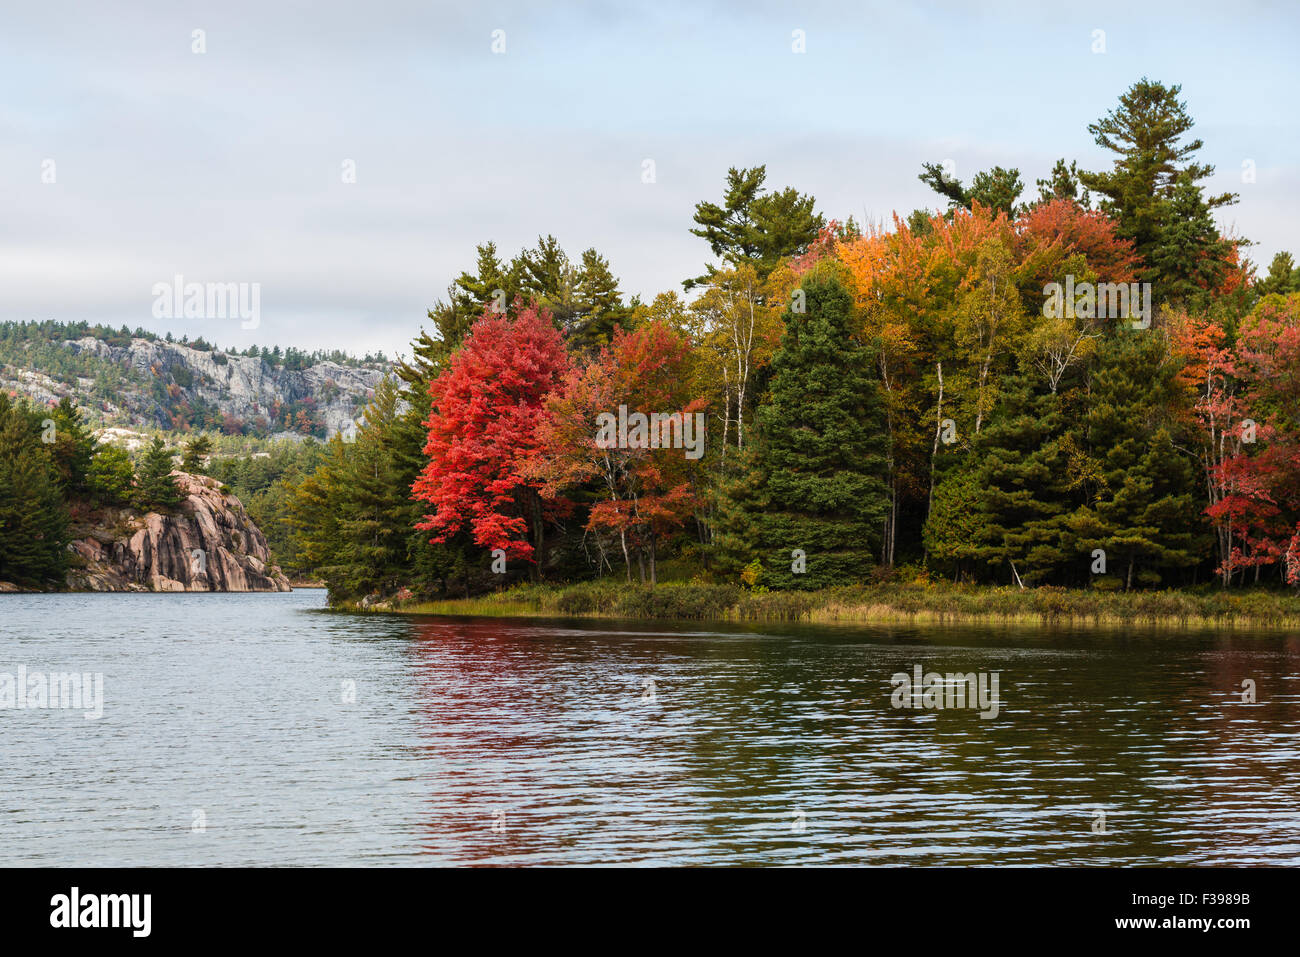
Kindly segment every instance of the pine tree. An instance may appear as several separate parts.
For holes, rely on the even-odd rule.
[[[200,433],[189,439],[185,446],[180,469],[184,472],[195,474],[203,474],[206,467],[205,463],[212,450],[212,441],[207,435]]]
[[[612,342],[615,327],[625,323],[631,312],[623,304],[617,278],[611,272],[608,262],[594,248],[584,251],[578,279],[577,298],[577,310],[566,338],[566,347],[571,351],[590,353]]]
[[[981,510],[983,491],[978,473],[967,456],[961,461],[952,465],[942,479],[937,482],[923,529],[923,539],[927,556],[941,567],[953,569],[955,578],[967,570],[976,554],[973,544],[982,525]]]
[[[397,416],[397,386],[387,379],[376,389],[374,398],[366,407],[366,421],[350,448],[342,474],[342,502],[339,510],[337,590],[344,595],[359,596],[374,592],[391,593],[403,584],[407,555],[407,541],[414,510],[407,507],[409,496],[404,496],[389,440]]]
[[[1111,172],[1081,172],[1079,178],[1083,185],[1102,196],[1101,209],[1119,221],[1118,236],[1133,240],[1138,254],[1150,264],[1162,244],[1168,240],[1169,217],[1179,212],[1169,205],[1181,178],[1194,185],[1213,174],[1214,166],[1192,162],[1193,155],[1204,146],[1200,139],[1179,142],[1195,124],[1179,97],[1181,86],[1168,86],[1143,78],[1121,95],[1119,107],[1088,127],[1097,144],[1117,154]],[[1207,211],[1236,202],[1236,194],[1226,193],[1202,201]]]
[[[976,203],[996,212],[1003,212],[1009,217],[1015,217],[1020,211],[1018,200],[1024,188],[1017,168],[1005,169],[999,166],[976,174],[969,188],[963,187],[959,180],[951,176],[939,163],[924,163],[918,179],[949,200],[948,219],[954,209],[963,208],[970,210]]]
[[[96,505],[121,505],[129,502],[134,481],[134,471],[128,454],[121,447],[106,445],[98,448],[91,463],[88,480],[90,497]]]
[[[288,524],[297,531],[300,563],[327,583],[331,601],[342,597],[353,598],[351,594],[344,596],[336,591],[346,572],[340,552],[342,540],[339,530],[345,488],[342,477],[346,467],[350,446],[336,433],[326,445],[324,457],[317,469],[295,486],[289,501]]]
[[[59,585],[67,565],[68,519],[60,489],[61,479],[50,455],[40,440],[42,416],[23,405],[15,405],[0,391],[0,580],[31,587]]]
[[[1147,278],[1153,283],[1155,293],[1162,302],[1185,305],[1203,304],[1210,290],[1218,289],[1228,271],[1234,244],[1221,237],[1200,189],[1185,173],[1176,183],[1172,196],[1160,203],[1161,221],[1154,243],[1148,254]]]
[[[1048,178],[1035,180],[1040,192],[1040,197],[1032,206],[1041,205],[1064,199],[1086,209],[1090,206],[1090,195],[1088,189],[1081,186],[1079,180],[1080,172],[1075,161],[1071,161],[1069,165],[1062,158],[1057,160]]]
[[[171,473],[173,468],[172,453],[165,445],[161,438],[155,437],[141,457],[137,467],[136,486],[134,498],[137,508],[148,511],[165,511],[174,509],[182,502],[182,495]]]
[[[89,491],[89,475],[96,448],[96,442],[89,428],[84,423],[81,410],[65,395],[51,414],[48,421],[53,423],[53,442],[49,443],[49,450],[59,474],[65,493],[70,496],[81,497]]]
[[[1156,584],[1171,570],[1195,564],[1208,543],[1209,526],[1201,519],[1195,462],[1175,448],[1166,420],[1177,399],[1176,368],[1166,357],[1164,343],[1153,333],[1122,331],[1105,342],[1092,375],[1087,408],[1081,427],[1090,458],[1097,463],[1095,491],[1070,522],[1081,554],[1100,548],[1105,552],[1108,573],[1127,590],[1136,582]]]
[[[733,516],[723,539],[752,553],[730,556],[733,563],[757,557],[765,568],[763,582],[775,588],[813,589],[865,579],[880,541],[888,506],[886,476],[886,431],[877,384],[870,374],[875,358],[852,334],[851,299],[843,283],[828,269],[814,269],[802,282],[804,311],[795,311],[793,300],[783,316],[786,326],[781,346],[773,361],[773,375],[767,402],[759,409],[750,465],[755,475],[750,487],[725,513]]]
[[[533,304],[549,311],[557,327],[567,331],[572,327],[579,310],[577,289],[579,272],[553,235],[539,238],[536,249],[523,251],[512,264],[512,268],[520,277],[520,295]]]
[[[721,206],[708,201],[697,203],[694,220],[699,226],[690,231],[709,242],[711,251],[722,260],[723,268],[751,265],[762,280],[766,278],[783,258],[804,253],[817,238],[825,223],[823,217],[815,212],[815,199],[790,188],[770,193],[765,193],[766,166],[758,166],[751,169],[729,169],[727,176],[726,189]],[[687,280],[682,284],[686,290],[710,281],[717,268],[711,264],[706,266],[706,275]]]
[[[522,265],[518,260],[507,267],[498,257],[495,242],[490,242],[476,246],[476,273],[462,272],[454,285],[449,299],[460,317],[473,317],[460,334],[462,338],[474,318],[482,314],[484,307],[499,304],[503,311],[512,308],[515,298],[522,293]]]
[[[1281,251],[1273,257],[1266,277],[1257,283],[1256,291],[1259,296],[1274,294],[1286,295],[1292,292],[1300,291],[1300,268],[1296,267],[1292,256],[1289,252]]]
[[[1024,374],[1010,378],[991,419],[973,443],[979,485],[983,490],[978,527],[969,548],[963,555],[1001,573],[1000,578],[1024,585],[1044,580],[1075,557],[1064,538],[1072,508],[1070,447],[1066,437],[1061,395],[1041,391]]]

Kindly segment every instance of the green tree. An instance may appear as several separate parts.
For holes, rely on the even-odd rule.
[[[1180,179],[1194,185],[1213,174],[1214,166],[1194,162],[1193,155],[1204,146],[1200,139],[1181,141],[1195,124],[1179,97],[1181,86],[1169,86],[1144,78],[1122,93],[1118,107],[1088,127],[1098,145],[1116,154],[1111,171],[1079,173],[1081,183],[1101,196],[1101,209],[1118,221],[1117,235],[1134,241],[1137,253],[1150,264],[1157,257],[1159,248],[1171,238],[1168,234],[1170,215],[1181,215],[1185,210],[1168,202],[1174,199]],[[1202,201],[1207,211],[1236,202],[1236,194],[1225,193]]]
[[[99,448],[92,460],[89,473],[89,490],[92,500],[98,505],[123,505],[130,501],[135,476],[130,458],[124,448],[108,445]]]
[[[89,492],[89,475],[96,448],[96,442],[90,430],[83,422],[81,410],[65,395],[43,424],[47,426],[53,424],[53,429],[43,428],[43,441],[50,437],[54,440],[48,443],[49,450],[66,494],[75,497],[81,496]]]
[[[502,263],[497,253],[497,247],[493,241],[476,246],[476,269],[474,273],[462,272],[456,281],[449,298],[459,316],[477,318],[488,305],[499,305],[504,310],[512,307],[515,298],[522,293],[523,271],[519,260],[508,266]],[[467,324],[461,335],[469,328]]]
[[[957,178],[950,176],[940,164],[924,163],[918,178],[924,183],[949,200],[949,213],[956,208],[970,209],[974,203],[1002,212],[1013,218],[1018,214],[1017,202],[1024,188],[1017,169],[1005,169],[999,166],[976,174],[970,188],[965,188]]]
[[[1155,242],[1148,252],[1148,268],[1145,273],[1161,301],[1186,306],[1206,305],[1209,293],[1220,285],[1227,274],[1234,243],[1221,237],[1200,188],[1193,183],[1188,174],[1179,177],[1171,196],[1159,203],[1161,214]]]
[[[324,580],[329,587],[331,600],[346,597],[334,591],[344,575],[340,556],[341,538],[339,533],[340,511],[344,504],[343,474],[346,468],[349,445],[336,433],[326,445],[323,459],[319,467],[294,487],[289,502],[289,523],[297,533],[299,544],[299,560],[304,568]]]
[[[1090,194],[1087,188],[1082,186],[1079,179],[1080,175],[1076,162],[1071,161],[1068,166],[1063,158],[1057,160],[1048,178],[1035,180],[1040,191],[1039,204],[1064,199],[1072,201],[1085,208],[1090,207]]]
[[[1095,488],[1070,523],[1081,556],[1099,548],[1105,552],[1108,575],[1116,575],[1126,589],[1133,587],[1135,571],[1139,583],[1154,584],[1163,581],[1169,570],[1194,566],[1209,544],[1209,529],[1201,517],[1196,463],[1175,448],[1170,431],[1170,412],[1178,401],[1177,369],[1166,354],[1166,348],[1159,336],[1144,332],[1122,331],[1105,341],[1091,375],[1086,412],[1081,423],[1082,439],[1091,460],[1095,462]]]
[[[423,419],[404,406],[402,386],[388,378],[376,389],[354,441],[346,443],[336,436],[328,445],[321,466],[291,489],[288,499],[289,523],[296,533],[298,563],[327,582],[331,601],[352,601],[373,593],[388,595],[403,587],[427,591],[434,580],[443,585],[455,565],[454,554],[447,546],[430,546],[426,535],[413,527],[422,512],[409,492],[422,464]],[[421,382],[428,369],[407,363],[404,373]],[[418,399],[416,407],[428,415],[428,398]]]
[[[61,479],[51,456],[40,439],[42,416],[25,405],[15,405],[4,392],[0,392],[0,580],[30,587],[47,587],[61,583],[67,564],[68,518],[61,493]]]
[[[175,509],[182,501],[181,491],[171,473],[173,469],[172,453],[165,445],[161,438],[155,437],[140,457],[137,469],[134,503],[138,508],[148,511],[165,511]]]
[[[575,317],[566,335],[566,347],[572,351],[590,353],[612,342],[615,326],[626,325],[631,312],[623,303],[618,287],[618,280],[611,271],[608,262],[593,248],[583,253],[576,294],[577,304]]]
[[[955,464],[936,484],[929,511],[923,527],[923,543],[928,556],[941,567],[951,569],[956,577],[966,570],[975,553],[972,545],[982,525],[981,510],[983,491],[978,474],[969,460],[964,458],[959,464]]]
[[[723,511],[728,524],[721,546],[731,563],[743,566],[758,557],[764,569],[764,581],[774,588],[812,589],[864,579],[880,543],[888,505],[886,474],[887,433],[876,381],[868,373],[875,366],[871,351],[854,338],[851,299],[846,288],[830,269],[814,269],[801,283],[804,311],[795,309],[796,296],[783,315],[786,329],[772,364],[774,372],[766,404],[760,407],[748,464],[752,474],[731,492],[737,500]]]
[[[338,521],[338,565],[330,587],[345,595],[360,596],[372,592],[391,593],[402,585],[406,577],[408,540],[413,509],[407,507],[410,492],[404,492],[399,475],[400,467],[395,459],[389,439],[398,416],[398,386],[387,379],[377,389],[365,412],[365,426],[359,430],[342,471],[344,493]]]
[[[1063,396],[1039,391],[1028,376],[1018,374],[1008,379],[999,403],[986,427],[974,440],[978,484],[983,490],[978,527],[964,556],[995,570],[1003,570],[1014,583],[1025,584],[1043,581],[1074,555],[1064,538],[1073,506],[1070,446],[1065,431],[1066,420],[1062,408]]]
[[[188,439],[185,445],[180,470],[192,474],[203,474],[206,467],[205,461],[212,451],[212,441],[207,435],[200,433]]]
[[[697,204],[694,220],[699,226],[690,231],[709,242],[711,251],[722,260],[725,268],[748,264],[753,266],[761,280],[768,276],[782,258],[803,253],[818,236],[825,223],[823,217],[815,212],[815,199],[790,187],[778,192],[765,193],[766,166],[760,166],[749,169],[730,168],[722,205],[705,201]],[[710,280],[716,270],[715,266],[707,265],[705,275],[683,282],[687,290]]]
[[[581,272],[571,261],[555,237],[549,236],[539,238],[536,248],[523,251],[512,266],[521,276],[520,295],[547,309],[560,329],[566,331],[572,328],[580,313],[578,288]]]
[[[1300,292],[1300,270],[1295,265],[1293,258],[1289,252],[1283,251],[1276,254],[1271,261],[1267,276],[1256,284],[1256,291],[1259,296],[1274,294],[1286,295],[1293,292]]]

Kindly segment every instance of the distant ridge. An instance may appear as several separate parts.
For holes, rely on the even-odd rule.
[[[46,404],[69,395],[83,408],[87,422],[97,427],[154,428],[178,431],[201,429],[256,437],[327,438],[339,432],[349,439],[355,433],[355,422],[377,385],[389,374],[392,365],[382,355],[357,359],[342,352],[307,352],[291,348],[252,348],[241,354],[219,350],[201,339],[185,344],[136,329],[137,334],[78,323],[7,323],[0,324],[0,389]]]

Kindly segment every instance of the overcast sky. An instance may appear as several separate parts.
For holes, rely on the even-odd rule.
[[[1299,4],[1064,3],[1053,13],[1036,4],[764,3],[655,2],[617,4],[381,2],[23,2],[0,2],[0,319],[83,319],[204,337],[221,343],[402,351],[453,277],[472,264],[475,244],[493,238],[507,257],[545,233],[554,233],[573,257],[592,245],[608,257],[625,293],[649,298],[700,272],[709,249],[688,231],[695,202],[718,198],[727,167],[768,164],[769,184],[813,193],[827,216],[878,219],[938,201],[916,178],[922,161],[953,160],[961,180],[993,164],[1018,167],[1029,188],[1061,155],[1094,169],[1109,163],[1085,130],[1141,75],[1180,85],[1216,173],[1212,188],[1242,193],[1219,220],[1255,242],[1248,255],[1265,266],[1279,248],[1300,253],[1297,111]],[[260,283],[261,325],[245,331],[237,319],[157,320],[152,287],[179,274],[188,281]],[[806,53],[792,52],[795,30],[804,31]],[[646,159],[654,160],[655,183],[641,181]],[[356,183],[343,183],[344,161],[354,162]],[[1255,183],[1241,182],[1247,160],[1254,162]],[[497,30],[503,31],[504,53],[492,52]],[[207,52],[192,52],[199,29]]]

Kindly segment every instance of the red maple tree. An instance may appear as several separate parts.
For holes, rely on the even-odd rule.
[[[608,446],[597,441],[597,420],[600,413],[616,414],[620,404],[635,412],[681,413],[683,421],[705,407],[706,400],[688,398],[690,348],[688,342],[662,322],[649,322],[630,333],[617,329],[612,343],[586,365],[570,370],[562,387],[546,402],[546,418],[539,431],[539,445],[527,472],[541,482],[544,493],[557,496],[572,488],[595,486],[599,491],[585,527],[590,532],[612,536],[622,552],[630,581],[632,561],[637,561],[643,581],[656,582],[656,543],[683,526],[699,503],[691,481],[692,464],[681,447]],[[696,437],[703,442],[702,429]]]
[[[416,527],[436,532],[430,541],[439,543],[467,528],[477,546],[503,550],[507,557],[532,561],[536,572],[544,539],[544,523],[565,505],[539,495],[540,483],[525,478],[520,468],[537,447],[537,430],[546,396],[561,382],[570,365],[560,335],[546,310],[516,302],[516,318],[489,310],[476,322],[442,374],[429,386],[433,401],[424,453],[430,459],[412,488],[413,497],[434,507]]]

